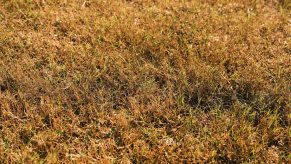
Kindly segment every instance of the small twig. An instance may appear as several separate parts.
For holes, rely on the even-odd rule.
[[[89,1],[85,0],[82,5],[82,8],[85,8],[88,2]]]

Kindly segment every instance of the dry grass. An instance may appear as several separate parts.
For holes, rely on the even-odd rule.
[[[107,163],[205,163],[239,163],[243,162],[252,163],[289,163],[291,158],[290,149],[290,87],[291,78],[290,1],[260,0],[255,1],[213,0],[194,0],[188,1],[166,0],[0,0],[0,163],[61,163],[73,162],[92,163],[100,162]]]

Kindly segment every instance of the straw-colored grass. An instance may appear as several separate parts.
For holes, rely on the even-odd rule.
[[[290,1],[258,0],[114,0],[0,0],[0,163],[164,163],[266,163],[290,163],[290,110],[291,54]]]

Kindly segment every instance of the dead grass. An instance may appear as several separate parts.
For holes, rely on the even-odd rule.
[[[65,163],[69,162],[84,163],[225,163],[286,163],[290,162],[290,62],[290,1],[261,0],[257,1],[205,0],[182,1],[168,0],[111,0],[107,1],[87,0],[0,0],[0,163]]]

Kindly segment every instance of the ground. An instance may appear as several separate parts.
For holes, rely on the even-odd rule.
[[[291,19],[291,4],[289,0],[247,0],[241,1],[227,0],[67,0],[0,0],[0,163],[233,163],[290,163],[290,134],[291,43]]]

